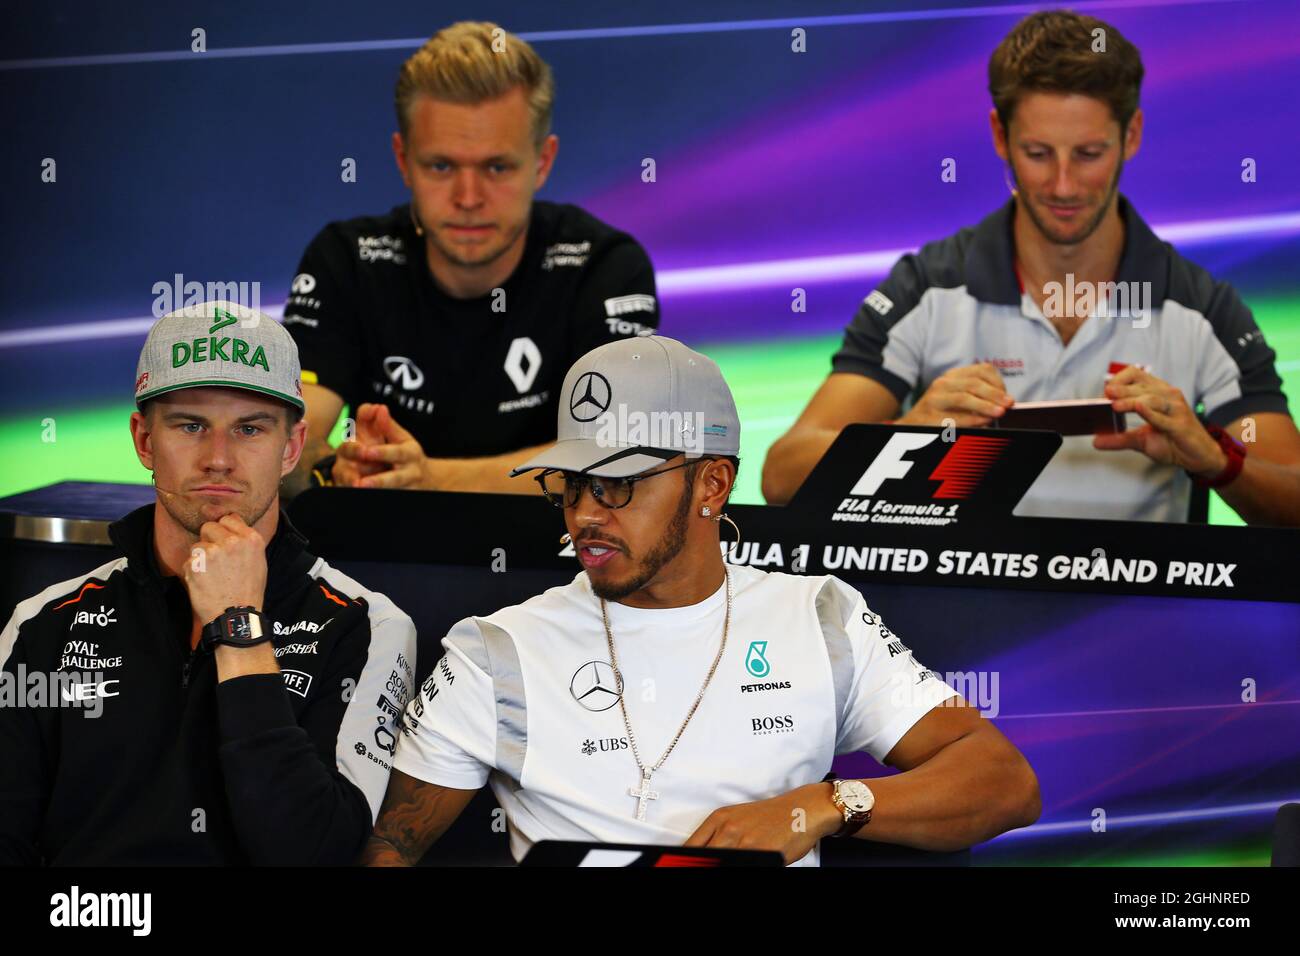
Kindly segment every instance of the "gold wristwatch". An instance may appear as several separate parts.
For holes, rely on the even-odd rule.
[[[875,800],[874,794],[866,784],[859,780],[846,780],[838,779],[833,781],[832,800],[844,817],[844,825],[833,835],[838,837],[851,836],[870,821]]]

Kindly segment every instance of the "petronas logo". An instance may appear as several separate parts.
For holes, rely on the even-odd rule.
[[[748,673],[757,678],[765,678],[770,674],[771,666],[764,656],[768,641],[753,641],[749,646],[745,662]]]
[[[185,365],[213,361],[233,362],[252,367],[258,367],[270,372],[263,346],[258,345],[250,350],[250,344],[241,338],[216,335],[219,331],[238,322],[238,318],[229,312],[221,309],[214,309],[214,324],[208,329],[208,337],[175,343],[172,348],[172,358],[173,368],[179,368]]]

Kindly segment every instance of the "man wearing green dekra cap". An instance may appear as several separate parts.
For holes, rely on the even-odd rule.
[[[137,456],[154,477],[157,500],[110,526],[110,536],[123,556],[19,603],[0,637],[0,863],[89,865],[226,863],[339,864],[355,860],[369,832],[386,786],[399,716],[415,679],[415,628],[384,595],[369,591],[313,555],[279,508],[279,482],[300,459],[305,437],[297,348],[276,321],[236,304],[214,301],[170,313],[153,325],[139,359],[130,427]],[[50,694],[4,695],[5,688],[51,687]]]

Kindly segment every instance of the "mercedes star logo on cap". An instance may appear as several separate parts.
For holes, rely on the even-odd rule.
[[[617,703],[622,693],[622,681],[609,663],[598,660],[593,660],[580,666],[571,679],[570,690],[574,699],[586,709],[597,712],[607,710]]]
[[[583,374],[575,383],[570,400],[570,414],[577,422],[590,422],[609,408],[612,395],[611,387],[607,379],[599,373],[594,371]],[[594,410],[587,414],[588,405]]]

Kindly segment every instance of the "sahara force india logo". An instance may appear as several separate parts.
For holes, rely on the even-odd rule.
[[[269,368],[263,346],[258,345],[250,351],[250,344],[241,338],[217,337],[216,332],[240,321],[237,317],[219,308],[214,310],[214,317],[218,320],[208,329],[208,338],[196,338],[191,341],[175,343],[172,348],[172,366],[176,369],[187,364],[219,360],[240,363],[250,367],[260,367],[269,372]]]

